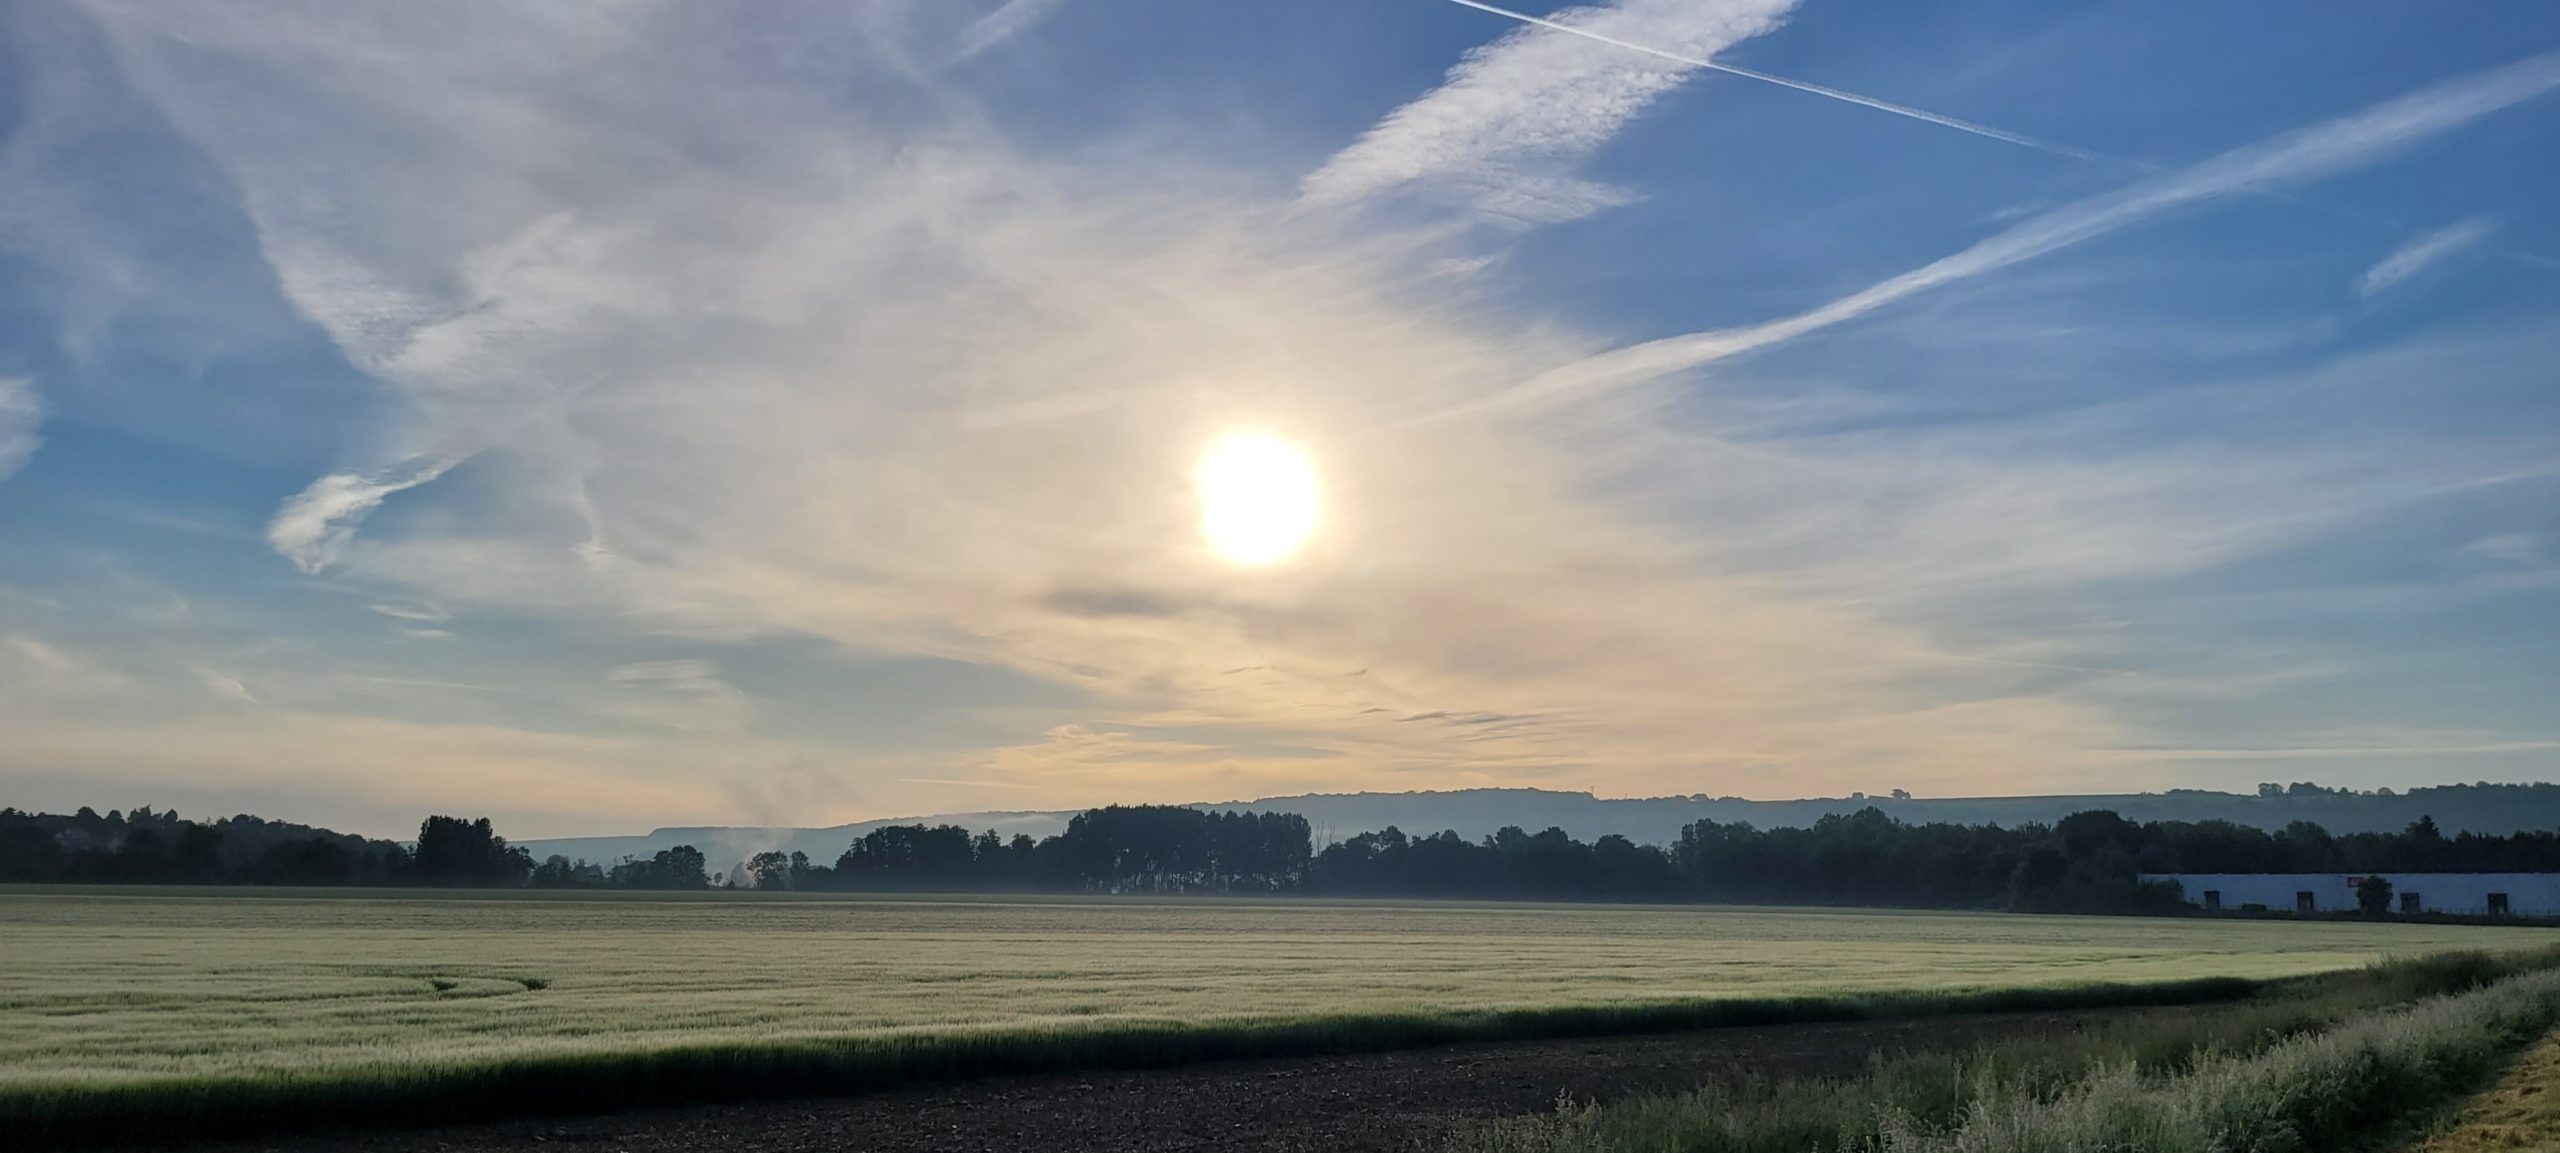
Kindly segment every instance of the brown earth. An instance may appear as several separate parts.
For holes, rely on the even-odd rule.
[[[200,1147],[207,1153],[452,1153],[492,1151],[511,1153],[821,1153],[1036,1150],[1040,1153],[1409,1149],[1465,1121],[1545,1111],[1562,1095],[1599,1100],[1741,1080],[1847,1075],[1862,1071],[1874,1055],[1964,1047],[2020,1034],[2074,1030],[2127,1009],[1719,1029],[1662,1035],[1466,1045],[1380,1054],[1225,1062],[1171,1070],[1005,1078],[857,1096],[640,1110],[588,1118],[551,1118],[396,1132],[324,1132]]]
[[[2554,1033],[2517,1059],[2500,1081],[2439,1121],[2434,1130],[2412,1148],[2411,1153],[2493,1153],[2560,1150],[2560,1033]]]

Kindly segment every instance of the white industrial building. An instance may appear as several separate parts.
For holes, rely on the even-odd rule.
[[[2560,874],[2379,873],[2393,885],[2392,910],[2405,913],[2506,914],[2533,916],[2560,916]],[[2321,912],[2350,911],[2359,908],[2356,887],[2367,874],[2185,874],[2144,874],[2146,881],[2174,881],[2181,885],[2186,901],[2206,910],[2237,910],[2254,905],[2275,911]]]

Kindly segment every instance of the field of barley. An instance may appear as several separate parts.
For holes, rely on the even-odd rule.
[[[700,899],[536,894],[13,890],[0,899],[0,1090],[369,1068],[430,1068],[504,1059],[866,1036],[1453,1012],[1911,990],[1981,989],[2301,974],[2451,948],[2500,949],[2550,944],[2560,932],[2523,928],[1609,906],[1024,899]]]

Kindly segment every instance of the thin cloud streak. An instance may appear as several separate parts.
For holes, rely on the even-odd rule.
[[[6,480],[27,462],[43,443],[38,433],[43,419],[43,407],[30,379],[0,377],[0,480]]]
[[[2047,212],[1946,257],[1806,312],[1758,325],[1669,337],[1613,350],[1549,371],[1460,412],[1555,402],[1661,377],[1791,340],[1849,321],[1927,291],[1999,270],[2205,200],[2276,183],[2329,175],[2378,160],[2391,150],[2560,88],[2560,51],[2434,85],[2356,113],[2222,154],[2192,167]]]
[[[2497,221],[2483,216],[2471,218],[2421,236],[2393,251],[2367,271],[2357,282],[2359,296],[2370,298],[2413,277],[2430,266],[2484,241],[2497,230]]]
[[[1669,51],[1546,18],[1538,17],[1476,0],[1448,0],[1455,4],[1531,25],[1677,63],[1808,93],[2055,155],[2087,161],[2139,167],[2152,166],[2123,158],[2043,139],[1844,90],[1720,62],[1707,57]]]
[[[1020,34],[1047,17],[1063,4],[1064,0],[1007,0],[1001,6],[975,21],[963,32],[956,60],[968,60]]]
[[[219,697],[250,704],[264,704],[245,685],[238,676],[205,666],[194,666],[190,671],[208,691]]]

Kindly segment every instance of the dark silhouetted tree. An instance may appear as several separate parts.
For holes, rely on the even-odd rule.
[[[2378,874],[2368,874],[2359,879],[2355,886],[2355,893],[2360,912],[2368,916],[2383,916],[2389,912],[2394,891],[2393,882]]]
[[[528,852],[510,845],[495,833],[489,818],[470,820],[436,814],[423,821],[413,859],[414,872],[422,882],[433,885],[464,886],[510,886],[524,883],[534,869]]]
[[[631,888],[661,890],[698,890],[710,887],[711,880],[705,855],[692,845],[678,845],[662,850],[645,860],[627,860],[613,868],[609,875],[612,884]]]

